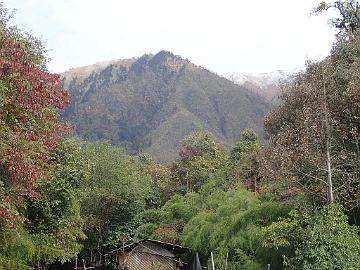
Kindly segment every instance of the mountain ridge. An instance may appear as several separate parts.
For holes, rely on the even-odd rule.
[[[84,139],[92,140],[107,139],[126,148],[130,152],[135,153],[143,151],[150,152],[157,160],[167,163],[176,157],[176,150],[181,140],[191,132],[201,130],[206,130],[212,132],[218,140],[225,144],[231,144],[235,142],[241,130],[249,127],[263,135],[262,121],[265,114],[271,106],[265,99],[253,93],[247,89],[232,82],[168,51],[161,51],[155,55],[147,54],[137,58],[111,61],[108,65],[87,66],[87,75],[83,72],[79,76],[79,69],[73,69],[62,74],[63,85],[69,89],[75,102],[66,108],[63,117],[76,124],[75,132]]]

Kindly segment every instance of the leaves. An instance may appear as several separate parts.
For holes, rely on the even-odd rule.
[[[1,23],[0,36],[0,125],[0,162],[2,169],[2,181],[12,193],[2,195],[19,201],[23,197],[37,197],[35,182],[41,178],[48,177],[48,160],[50,154],[63,134],[68,128],[64,125],[59,123],[56,117],[55,109],[62,109],[68,102],[68,92],[61,87],[58,75],[49,73],[43,69],[40,60],[44,58],[41,44],[30,36],[9,28],[8,28],[5,21]],[[2,18],[6,17],[6,11],[1,7]],[[0,209],[4,213],[11,209]],[[8,215],[1,214],[4,219]]]
[[[341,1],[336,1],[328,3],[324,2],[319,3],[314,9],[313,14],[318,15],[330,9],[334,9],[340,13],[340,17],[334,18],[330,20],[330,24],[336,28],[340,30],[338,36],[346,39],[351,38],[355,35],[359,28],[360,24],[360,5],[358,1],[354,0],[343,0]]]
[[[103,254],[103,249],[108,245],[109,248],[116,247],[125,236],[128,239],[133,236],[135,223],[134,216],[145,208],[147,198],[151,197],[151,179],[150,177],[137,159],[129,156],[120,148],[112,145],[108,142],[97,142],[87,144],[83,146],[82,154],[90,168],[90,174],[86,181],[82,185],[84,190],[81,200],[81,213],[85,220],[85,232],[88,237],[85,243],[87,250],[94,249],[100,254]]]
[[[209,132],[194,132],[182,141],[182,145],[179,151],[180,159],[173,163],[171,168],[173,181],[183,191],[187,192],[196,191],[200,189],[202,185],[204,185],[209,178],[225,161],[224,149],[220,144],[216,142],[214,137]]]
[[[286,247],[291,247],[292,251],[285,256],[285,269],[325,269],[357,269],[359,264],[359,259],[358,255],[360,247],[360,243],[358,235],[359,231],[357,227],[349,225],[346,216],[338,205],[330,204],[319,209],[309,210],[308,208],[290,211],[289,217],[272,224],[264,229],[267,241],[263,244],[268,247],[272,246],[277,248]]]
[[[288,86],[282,97],[282,105],[270,113],[265,120],[265,125],[270,141],[268,154],[272,157],[266,161],[269,166],[265,166],[264,173],[268,175],[269,179],[283,179],[286,183],[288,190],[293,190],[292,194],[298,194],[302,192],[315,202],[322,202],[327,201],[327,195],[329,168],[326,167],[329,153],[331,158],[331,168],[335,200],[340,202],[348,209],[359,207],[357,197],[359,186],[359,154],[357,146],[360,137],[359,132],[360,93],[357,82],[359,72],[357,66],[359,59],[359,38],[357,37],[350,43],[341,44],[334,48],[332,55],[320,63],[310,63],[305,73],[298,76],[296,80]]]

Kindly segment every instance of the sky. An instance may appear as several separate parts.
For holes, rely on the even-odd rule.
[[[307,60],[320,60],[329,54],[335,31],[329,27],[327,20],[330,15],[310,16],[312,9],[320,1],[312,0],[4,0],[5,7],[17,10],[11,24],[17,25],[45,41],[51,60],[48,67],[51,71],[59,73],[74,67],[84,66],[103,61],[136,57],[150,53],[154,54],[161,50],[167,50],[188,59],[192,62],[224,76],[239,72],[262,73],[280,70],[291,70],[303,68]]]

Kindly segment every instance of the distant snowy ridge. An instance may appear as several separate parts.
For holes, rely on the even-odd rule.
[[[229,76],[228,79],[237,84],[243,86],[256,93],[266,98],[271,101],[275,101],[273,100],[276,99],[280,92],[281,87],[281,83],[291,80],[301,71],[297,70],[287,71],[279,70],[274,72],[262,73],[235,73]]]

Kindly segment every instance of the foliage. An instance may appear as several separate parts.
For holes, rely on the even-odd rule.
[[[330,24],[336,28],[340,30],[338,36],[346,38],[351,38],[355,35],[359,28],[360,24],[360,3],[356,0],[340,0],[328,3],[326,2],[322,2],[314,9],[313,13],[317,15],[330,9],[335,9],[340,13],[340,17],[334,18],[330,20]]]
[[[85,221],[85,232],[88,238],[85,243],[85,250],[89,251],[92,250],[99,254],[103,254],[104,246],[113,247],[133,236],[134,220],[134,216],[139,212],[145,208],[146,200],[151,194],[150,177],[136,159],[125,154],[122,149],[114,146],[107,142],[96,142],[87,144],[83,147],[83,154],[86,161],[90,168],[90,176],[87,181],[83,183],[84,193],[81,202],[81,207],[82,215]]]
[[[141,154],[138,156],[141,164],[146,172],[150,175],[151,179],[151,195],[146,200],[146,206],[151,208],[160,207],[165,204],[166,201],[171,197],[172,193],[172,189],[173,189],[171,181],[171,171],[169,167],[158,163],[154,161],[150,155],[146,154]]]
[[[76,189],[83,175],[79,175],[75,178],[71,171],[82,170],[82,166],[75,158],[76,146],[68,142],[62,142],[63,136],[69,128],[58,121],[56,113],[68,103],[68,92],[61,87],[58,75],[47,72],[45,65],[47,60],[44,49],[40,41],[31,35],[20,30],[16,27],[8,27],[9,16],[7,11],[0,2],[0,157],[0,232],[2,244],[0,250],[0,269],[28,269],[37,264],[49,263],[58,259],[64,261],[73,258],[80,249],[79,240],[83,237],[79,207],[75,194]]]
[[[37,192],[42,195],[27,200],[19,210],[26,216],[26,221],[22,223],[18,221],[14,223],[5,219],[0,224],[0,233],[3,245],[1,246],[0,267],[7,269],[28,269],[35,265],[46,265],[57,260],[64,262],[74,258],[81,248],[80,242],[84,237],[82,230],[82,219],[80,216],[80,209],[78,201],[78,195],[80,184],[87,176],[87,168],[80,156],[79,150],[79,146],[75,141],[67,140],[58,144],[49,158],[49,166],[53,169],[49,173],[50,179],[41,181],[37,183]]]
[[[0,270],[13,269],[28,270],[33,269],[29,264],[32,260],[34,256],[35,252],[35,247],[30,235],[24,228],[20,223],[15,227],[6,220],[2,220],[0,225],[1,227],[0,233],[0,237],[2,244],[0,247]]]
[[[187,192],[196,191],[200,189],[202,185],[206,183],[209,178],[224,163],[225,157],[223,148],[220,144],[216,142],[214,137],[209,132],[194,132],[182,141],[179,153],[180,159],[173,163],[171,168],[173,181],[181,190]]]
[[[1,174],[0,185],[6,188],[1,190],[0,209],[0,218],[5,218],[9,220],[19,219],[17,211],[10,204],[16,204],[24,197],[34,197],[38,194],[34,183],[41,178],[50,177],[47,173],[49,156],[59,140],[61,133],[65,131],[65,126],[58,123],[54,109],[61,109],[68,101],[68,92],[61,88],[58,75],[48,73],[43,67],[44,59],[42,46],[36,39],[13,28],[7,27],[7,20],[6,9],[1,5],[0,10],[2,21],[0,25],[0,154],[0,170]]]
[[[260,179],[261,179],[259,167],[259,159],[258,155],[260,154],[260,143],[257,135],[254,131],[250,130],[245,130],[240,133],[239,138],[234,147],[231,151],[230,156],[228,161],[229,165],[228,179],[233,182],[238,183],[242,183],[253,191],[257,191]]]
[[[303,192],[315,202],[323,202],[327,200],[327,177],[331,172],[335,199],[340,202],[349,210],[358,206],[359,169],[359,128],[360,92],[358,88],[359,73],[358,68],[360,58],[360,40],[357,36],[352,42],[342,43],[335,47],[331,55],[321,62],[309,64],[305,73],[298,76],[283,95],[280,107],[272,111],[266,118],[265,127],[270,139],[268,158],[265,164],[264,174],[270,179],[283,179],[286,183],[287,189],[284,193],[291,195]],[[326,167],[327,161],[331,162],[330,169]]]
[[[282,264],[281,253],[275,249],[262,247],[262,237],[261,228],[283,216],[288,212],[288,207],[277,203],[263,202],[254,194],[241,188],[226,190],[210,181],[202,187],[199,192],[191,192],[184,195],[174,195],[161,209],[150,209],[141,213],[138,217],[142,224],[137,229],[137,238],[148,237],[185,245],[209,258],[211,250],[215,253],[216,265],[224,268],[226,254],[228,254],[228,269],[257,269],[262,265],[269,263],[280,268]]]
[[[201,203],[201,196],[197,193],[192,192],[184,195],[185,196],[177,195],[172,196],[160,209],[149,209],[139,214],[137,218],[139,219],[142,224],[137,229],[137,237],[140,238],[148,237],[170,242],[180,244],[181,240],[180,238],[185,224],[195,215],[200,211]]]
[[[80,215],[80,208],[79,201],[81,192],[80,188],[85,181],[89,176],[87,165],[81,155],[81,150],[80,146],[76,141],[70,140],[65,140],[57,147],[50,158],[51,164],[54,167],[51,181],[44,180],[38,184],[38,190],[42,196],[28,201],[27,216],[30,222],[29,227],[36,250],[35,254],[36,260],[43,264],[47,264],[57,260],[64,262],[73,259],[81,250],[80,240],[84,240],[85,236],[82,230],[83,226],[83,221]]]
[[[284,263],[287,269],[305,270],[316,269],[322,270],[339,269],[349,270],[358,268],[360,261],[358,254],[360,250],[359,229],[348,224],[347,216],[343,212],[339,206],[335,204],[331,204],[318,209],[311,210],[308,208],[291,211],[288,218],[284,218],[279,221],[272,224],[264,229],[266,237],[265,246],[278,247],[290,247],[292,251],[289,255],[284,256]]]
[[[281,269],[281,258],[280,253],[272,249],[263,250],[261,228],[269,224],[287,212],[287,208],[283,207],[279,204],[263,203],[252,193],[241,188],[227,191],[216,191],[205,198],[205,205],[202,210],[187,223],[184,229],[183,238],[183,243],[189,246],[194,250],[202,252],[205,256],[209,257],[211,250],[215,255],[215,260],[216,266],[222,269],[227,264],[229,269],[258,269],[269,262],[276,269]],[[227,256],[227,263],[224,261]]]

